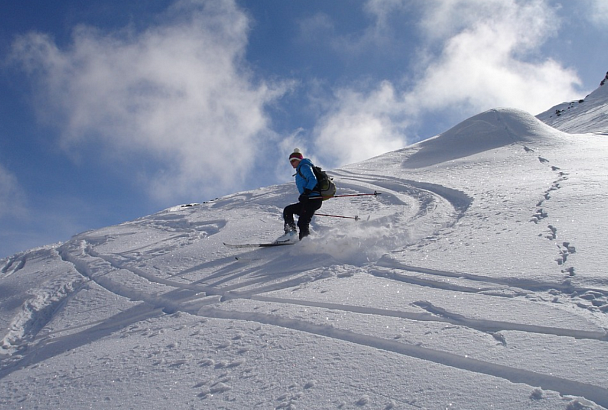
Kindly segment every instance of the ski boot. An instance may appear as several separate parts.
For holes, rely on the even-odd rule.
[[[294,243],[298,241],[299,240],[295,224],[291,224],[285,223],[284,230],[285,230],[285,234],[275,240],[275,243]]]

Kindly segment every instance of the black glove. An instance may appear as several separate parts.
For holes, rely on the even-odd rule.
[[[309,195],[313,192],[309,189],[305,189],[303,193],[299,196],[298,200],[301,202],[303,202],[308,201],[309,197]]]

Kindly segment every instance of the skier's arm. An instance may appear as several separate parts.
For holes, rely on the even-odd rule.
[[[308,193],[307,190],[310,191],[314,190],[318,182],[316,176],[315,176],[311,166],[307,164],[303,166],[302,166],[300,170],[302,175],[306,181],[303,187],[304,189],[304,193]]]

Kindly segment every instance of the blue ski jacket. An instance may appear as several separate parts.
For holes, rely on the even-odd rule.
[[[295,180],[297,188],[300,194],[306,194],[310,197],[314,197],[321,196],[320,192],[313,191],[316,186],[318,182],[312,168],[313,164],[309,159],[305,158],[300,161],[300,162],[296,169]]]

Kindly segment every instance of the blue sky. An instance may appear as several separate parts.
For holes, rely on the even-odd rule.
[[[324,168],[333,168],[397,149],[444,131],[472,115],[496,107],[513,107],[537,114],[561,102],[578,99],[596,89],[608,69],[608,2],[604,0],[557,1],[545,0],[348,0],[175,0],[119,1],[43,0],[1,1],[0,6],[0,258],[25,249],[66,240],[78,232],[128,221],[180,203],[201,202],[230,193],[290,181],[292,172],[286,157],[296,145]]]

